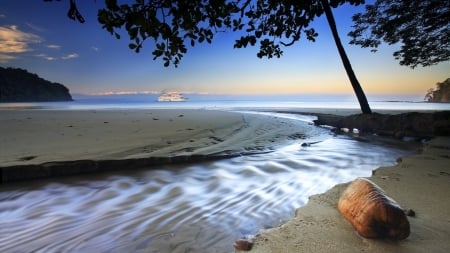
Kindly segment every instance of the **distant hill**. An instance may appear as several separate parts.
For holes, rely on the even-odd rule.
[[[430,88],[425,96],[425,100],[429,102],[450,102],[450,78],[448,78],[444,81],[436,84],[436,88],[434,89]]]
[[[4,68],[0,67],[0,102],[46,102],[67,101],[71,101],[73,100],[69,92],[68,88],[61,84],[48,81],[38,76],[23,69],[15,68]]]

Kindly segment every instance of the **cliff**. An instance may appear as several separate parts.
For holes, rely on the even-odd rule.
[[[30,73],[26,70],[13,68],[4,68],[0,67],[0,102],[44,102],[67,101],[72,101],[72,98],[67,87],[61,84],[48,81],[35,74]]]

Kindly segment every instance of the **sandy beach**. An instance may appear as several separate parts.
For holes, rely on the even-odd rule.
[[[106,110],[96,111],[92,110],[68,111],[46,110],[0,110],[0,164],[3,181],[30,179],[34,177],[44,177],[102,170],[101,166],[110,167],[115,164],[121,168],[141,167],[159,163],[166,163],[179,161],[184,162],[270,151],[283,144],[308,137],[308,131],[314,131],[312,127],[308,130],[301,127],[294,121],[289,121],[274,117],[221,111],[197,110]]]
[[[278,252],[409,252],[435,252],[442,253],[450,251],[450,244],[448,240],[450,235],[450,202],[448,196],[450,189],[450,137],[439,137],[426,144],[420,154],[401,158],[396,166],[375,169],[370,179],[384,189],[387,195],[393,197],[404,209],[412,209],[415,213],[415,217],[408,217],[411,227],[411,234],[406,240],[395,241],[376,239],[367,239],[359,236],[350,224],[337,210],[337,205],[339,198],[348,184],[337,185],[323,194],[311,196],[307,205],[296,210],[294,217],[288,222],[279,227],[262,231],[255,238],[255,242],[251,251],[236,251],[241,252],[273,253]]]
[[[235,156],[246,154],[269,152],[290,142],[315,142],[317,127],[309,128],[291,121],[267,115],[247,114],[222,111],[194,110],[161,110],[90,110],[80,111],[36,110],[0,110],[0,166],[3,181],[19,180],[81,173],[80,167],[90,167],[93,172],[97,168],[118,163],[122,168],[152,165],[160,159],[164,162],[175,161],[178,156],[184,163],[195,157],[205,158]],[[306,205],[297,209],[293,218],[279,227],[260,231],[253,239],[254,243],[251,252],[392,252],[450,252],[450,202],[447,197],[450,190],[450,138],[438,137],[425,144],[420,154],[401,158],[396,166],[376,169],[370,179],[382,188],[404,208],[414,210],[416,215],[408,218],[411,225],[411,234],[406,240],[398,241],[365,239],[359,236],[348,222],[337,211],[337,201],[347,184],[337,185],[323,194],[311,196]],[[184,231],[186,239],[193,234],[189,231]],[[57,172],[66,170],[70,172],[63,174]]]

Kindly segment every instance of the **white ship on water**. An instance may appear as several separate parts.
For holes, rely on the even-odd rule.
[[[180,92],[174,91],[168,91],[164,90],[166,91],[162,91],[160,95],[157,100],[159,102],[184,102],[188,100],[189,99],[185,97],[180,94]]]

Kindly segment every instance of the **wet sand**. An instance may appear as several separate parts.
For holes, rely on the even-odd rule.
[[[450,230],[450,137],[438,137],[427,143],[421,153],[413,156],[401,158],[398,165],[390,167],[376,169],[370,179],[381,187],[405,209],[412,209],[415,213],[415,217],[408,217],[411,228],[411,234],[406,240],[395,241],[376,239],[367,239],[359,236],[350,224],[337,210],[338,199],[348,184],[341,184],[334,187],[325,193],[310,197],[307,205],[296,210],[295,216],[288,222],[278,227],[260,232],[255,238],[255,244],[250,252],[264,253],[269,252],[397,252],[450,252],[450,244],[449,240]]]
[[[286,143],[317,136],[317,128],[304,126],[304,122],[291,121],[269,116],[253,114],[245,114],[221,111],[199,110],[160,110],[109,110],[91,111],[15,110],[0,110],[0,166],[2,182],[60,175],[78,174],[82,172],[102,171],[112,167],[125,168],[134,168],[172,162],[186,162],[272,151]]]
[[[123,159],[150,156],[166,156],[185,153],[201,153],[200,149],[217,143],[221,139],[244,127],[245,123],[243,118],[238,114],[220,112],[213,120],[209,120],[211,116],[209,112],[189,110],[183,111],[161,110],[151,110],[77,111],[11,110],[9,111],[0,111],[1,119],[0,132],[5,133],[1,137],[2,146],[0,152],[2,166],[33,164],[54,161],[70,161],[88,159]],[[214,153],[212,152],[204,151],[205,154]]]

